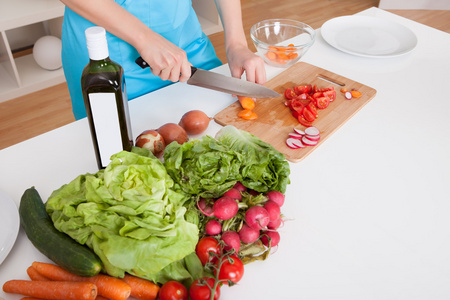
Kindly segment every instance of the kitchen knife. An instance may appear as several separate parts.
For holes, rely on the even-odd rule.
[[[255,98],[269,98],[280,97],[281,95],[271,89],[259,84],[254,83],[241,79],[226,76],[210,71],[204,70],[191,66],[191,77],[187,82],[188,84],[210,89],[235,95],[244,96]],[[150,66],[140,57],[135,61],[140,67],[145,68]]]

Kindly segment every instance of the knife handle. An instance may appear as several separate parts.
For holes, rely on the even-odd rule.
[[[147,68],[148,67],[150,66],[148,64],[141,56],[139,57],[135,60],[135,63],[141,67],[143,69]],[[191,67],[191,78],[192,76],[197,70],[197,68],[192,66]]]

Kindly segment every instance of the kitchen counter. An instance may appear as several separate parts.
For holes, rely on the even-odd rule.
[[[376,8],[359,13],[398,22],[412,30],[418,38],[418,45],[411,53],[391,58],[370,58],[351,55],[333,48],[323,40],[319,28],[315,44],[301,60],[364,84],[377,90],[376,96],[319,147],[299,163],[291,163],[291,183],[287,188],[285,205],[281,209],[287,220],[280,230],[281,242],[269,259],[246,266],[244,278],[233,288],[223,287],[221,299],[290,299],[351,300],[450,299],[450,104],[447,88],[450,76],[450,35],[440,31]],[[18,203],[24,190],[34,185],[45,200],[51,192],[81,174],[97,171],[88,123],[85,119],[70,124],[0,151],[0,188]],[[133,133],[135,137],[144,130],[155,128],[167,122],[177,122],[187,110],[200,109],[212,116],[237,100],[229,95],[184,84],[178,83],[130,101]],[[21,229],[10,254],[0,266],[0,284],[11,279],[28,279],[26,269],[35,260],[44,261],[48,260],[33,247]],[[285,70],[267,66],[268,77],[272,78]],[[222,127],[212,122],[205,134],[213,135]],[[0,299],[20,299],[19,295],[7,295],[0,291]],[[228,66],[221,66],[213,71],[229,75]]]

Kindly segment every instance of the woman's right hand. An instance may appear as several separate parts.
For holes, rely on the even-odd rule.
[[[151,71],[155,76],[159,76],[163,80],[169,80],[176,83],[177,81],[184,82],[190,78],[191,72],[190,64],[187,58],[186,52],[169,41],[160,35],[150,30],[146,35],[147,36],[140,41],[137,50],[150,67]]]

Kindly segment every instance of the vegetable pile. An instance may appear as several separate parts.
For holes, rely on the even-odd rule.
[[[190,299],[194,300],[219,299],[221,285],[234,285],[242,278],[245,264],[255,260],[264,260],[281,239],[277,231],[282,221],[281,208],[290,173],[289,165],[282,154],[270,145],[249,133],[230,126],[223,127],[215,137],[204,136],[200,139],[188,140],[186,132],[193,134],[205,129],[209,121],[197,124],[188,118],[199,116],[197,112],[184,117],[180,122],[186,129],[173,123],[184,131],[168,143],[164,142],[173,131],[166,133],[160,128],[173,126],[166,124],[154,131],[145,131],[141,136],[145,142],[130,152],[123,151],[113,155],[109,166],[93,174],[83,174],[53,192],[45,205],[34,188],[28,189],[21,200],[21,222],[29,238],[37,249],[58,265],[35,263],[27,270],[31,280],[10,280],[3,287],[5,292],[47,299],[72,299],[71,292],[76,299],[127,299],[130,295],[137,299]],[[141,296],[136,286],[143,286],[153,295]],[[64,289],[63,293],[54,293],[58,289]],[[108,289],[115,290],[113,294],[106,293]],[[160,139],[164,141],[163,147],[158,144]],[[156,157],[151,151],[163,157]]]

